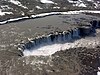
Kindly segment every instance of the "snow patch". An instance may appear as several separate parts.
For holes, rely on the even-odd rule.
[[[97,75],[100,75],[100,72],[98,70]]]
[[[96,6],[93,7],[98,8],[99,6],[99,4],[97,3],[92,3]]]
[[[39,6],[36,6],[37,9],[44,9]]]
[[[60,7],[58,6],[52,8],[56,9],[60,9]]]
[[[69,3],[77,3],[79,1],[68,0]]]
[[[72,0],[68,0],[69,3],[78,3],[82,2],[82,0],[78,0],[76,1]]]
[[[77,6],[81,7],[88,7],[83,3],[82,3]]]
[[[2,16],[6,14],[14,14],[11,12],[3,12],[0,8],[0,16]]]
[[[98,67],[98,71],[99,70],[97,73],[97,75],[100,75],[100,67]]]
[[[17,5],[26,9],[28,9],[28,8],[22,5],[21,2],[20,2],[16,0],[10,0],[9,2],[13,3],[13,4]]]
[[[47,3],[54,4],[54,2],[50,0],[40,0],[42,4],[43,3]]]
[[[8,22],[18,21],[23,19],[27,19],[29,17],[21,17],[19,18],[9,19]]]
[[[87,13],[100,13],[100,11],[97,11],[93,10],[95,11],[91,10],[80,10],[78,11],[74,11],[62,12],[56,12],[44,13],[35,15],[31,15],[31,17],[35,18],[36,17],[42,17],[52,15],[63,14],[61,15],[66,14],[64,15],[70,14],[74,14]]]
[[[94,10],[95,11],[91,10],[78,10],[80,11],[75,11],[61,12],[56,12],[44,13],[35,15],[31,15],[30,17],[25,16],[27,17],[23,17],[11,19],[5,21],[1,21],[0,24],[4,24],[8,22],[11,22],[21,20],[27,18],[27,19],[31,17],[32,18],[43,17],[51,15],[55,15],[59,14],[57,15],[62,14],[63,15],[64,14],[65,15],[70,14],[74,14],[87,13],[99,13],[100,15],[100,11]],[[2,10],[0,10],[0,15],[2,16],[8,14],[14,14],[11,12],[2,12]],[[24,15],[24,13],[21,14]]]
[[[3,10],[14,9],[12,8],[11,8],[7,5],[2,5],[1,8]]]
[[[88,0],[86,1],[93,2],[94,2],[94,0]]]
[[[76,1],[72,0],[68,0],[70,4],[71,2],[73,5],[74,6],[83,7],[87,7],[82,0],[78,0]]]

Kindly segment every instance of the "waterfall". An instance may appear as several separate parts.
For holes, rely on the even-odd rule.
[[[32,40],[31,40],[23,45],[23,46],[20,47],[25,50],[26,49],[30,50],[35,48],[41,45],[46,45],[58,43],[69,42],[73,39],[79,38],[80,36],[80,32],[79,28],[74,28],[76,29],[66,31],[60,32],[51,33],[47,35],[44,35],[36,37]]]
[[[80,32],[78,28],[77,28],[73,30],[73,38],[81,37],[79,35]]]
[[[74,38],[78,38],[79,36],[79,30],[77,29],[74,30],[61,32],[57,32],[53,34],[53,33],[46,36],[47,35],[44,35],[40,38],[34,40],[35,42],[36,47],[37,46],[43,44],[47,44],[60,43],[65,41],[69,41]],[[31,47],[33,46],[31,45],[30,45]],[[28,49],[30,49],[29,47]]]
[[[97,25],[97,22],[96,21],[92,21],[92,25],[88,25],[75,28],[70,30],[64,31],[60,32],[62,31],[58,32],[58,31],[54,33],[50,33],[46,35],[43,35],[35,37],[33,40],[28,40],[30,41],[26,43],[19,46],[20,48],[21,50],[22,48],[22,53],[24,50],[24,54],[26,52],[28,52],[30,55],[31,51],[37,50],[37,49],[42,47],[44,50],[45,46],[51,47],[49,46],[53,47],[53,44],[56,46],[62,47],[63,45],[61,44],[65,43],[66,47],[67,45],[69,49],[70,45],[67,43],[71,43],[72,41],[76,41],[75,40],[80,38],[84,36],[89,36],[90,34],[94,34],[96,32],[95,27],[96,27],[95,24]],[[98,26],[99,28],[100,23],[98,20]],[[74,42],[72,45],[73,48],[74,44]],[[57,50],[62,50],[60,48]],[[41,55],[41,50],[39,50],[40,52]]]
[[[96,28],[100,28],[100,21],[98,20],[94,20],[90,22],[92,25],[92,27]]]

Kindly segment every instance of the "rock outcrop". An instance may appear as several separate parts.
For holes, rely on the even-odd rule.
[[[51,45],[52,44],[66,42],[71,42],[71,40],[79,39],[79,38],[91,35],[91,34],[95,35],[96,31],[97,30],[95,29],[100,27],[99,24],[100,21],[96,20],[92,20],[94,21],[91,21],[91,25],[80,26],[76,28],[69,30],[60,32],[60,31],[58,32],[54,32],[50,33],[47,35],[44,34],[44,35],[33,38],[35,39],[29,40],[29,42],[19,45],[20,50],[23,52],[25,50],[30,50],[30,51],[35,48],[36,48],[41,45],[49,45],[50,44]]]

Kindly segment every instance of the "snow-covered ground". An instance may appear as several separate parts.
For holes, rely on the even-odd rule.
[[[15,14],[20,13],[22,16],[24,12],[25,14],[26,12],[25,13],[26,9],[28,13],[33,13],[33,15],[36,10],[37,12],[37,8],[39,10],[44,10],[47,9],[48,10],[65,9],[63,10],[68,9],[68,8],[70,4],[70,8],[71,7],[75,6],[75,10],[77,6],[78,7],[81,9],[83,9],[79,7],[82,7],[87,9],[91,8],[90,9],[92,8],[97,10],[100,9],[100,1],[98,0],[66,0],[62,1],[64,0],[61,1],[57,0],[59,1],[51,0],[32,0],[34,1],[27,0],[1,0],[0,2],[1,2],[0,6],[0,10],[4,10],[1,12],[0,13],[1,16],[2,14],[5,15],[5,12],[6,10],[7,12],[6,13],[9,14],[8,12],[9,11],[10,13],[11,11],[10,15],[12,12],[14,16]],[[66,7],[64,4],[64,6],[60,3],[64,3],[62,2],[66,3]],[[34,3],[34,2],[36,2],[36,6]],[[74,9],[73,7],[72,10]],[[2,2],[4,1],[4,3]],[[33,6],[32,4],[33,3]],[[21,9],[23,10],[20,10]]]
[[[85,3],[83,0],[68,0],[69,3],[72,3],[73,6],[82,7],[87,7],[86,1]],[[99,6],[99,1],[91,0],[86,0],[89,2],[93,3],[95,8],[98,8]]]
[[[31,15],[32,18],[34,18],[46,16],[59,14],[63,14],[61,15],[65,14],[67,15],[68,14],[78,14],[86,12],[89,13],[99,13],[100,15],[100,11],[96,10],[95,11],[91,10],[80,10],[78,11],[74,11],[62,12],[56,12],[44,13],[35,15]],[[24,17],[23,17],[11,19],[4,21],[0,22],[0,24],[4,24],[8,22],[11,22],[21,20],[29,17],[26,17],[28,16]],[[11,14],[13,13],[10,12],[2,12],[0,9],[0,15]]]

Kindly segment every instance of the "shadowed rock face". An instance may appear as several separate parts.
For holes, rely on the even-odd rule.
[[[42,37],[40,35],[39,37],[29,41],[29,43],[26,43],[24,47],[21,49],[25,48],[23,49],[29,49],[29,50],[36,47],[37,46],[41,45],[42,44],[48,44],[59,43],[64,42],[71,41],[71,39],[79,38],[80,37],[79,32],[80,34],[80,30],[77,28],[75,29],[74,29],[68,32],[68,31],[61,32],[57,32],[52,34],[46,35]]]
[[[88,36],[93,33],[95,33],[95,30],[93,26],[93,29],[90,25],[90,27],[86,26],[88,27],[83,27],[79,28],[80,30],[80,36]]]
[[[95,19],[92,23],[92,26],[95,28],[100,28],[100,21],[96,20]]]
[[[92,25],[88,26],[81,26],[81,27],[66,31],[53,33],[48,35],[36,37],[35,39],[31,40],[27,43],[20,45],[19,48],[20,48],[24,51],[25,50],[29,50],[30,51],[34,50],[34,49],[39,47],[40,46],[41,48],[41,45],[45,46],[46,45],[50,45],[55,44],[59,43],[57,44],[62,43],[67,43],[68,41],[68,43],[72,41],[70,40],[74,40],[79,39],[83,37],[91,35],[91,34],[94,35],[96,31],[95,29],[96,28],[92,26],[94,25],[90,26]]]

